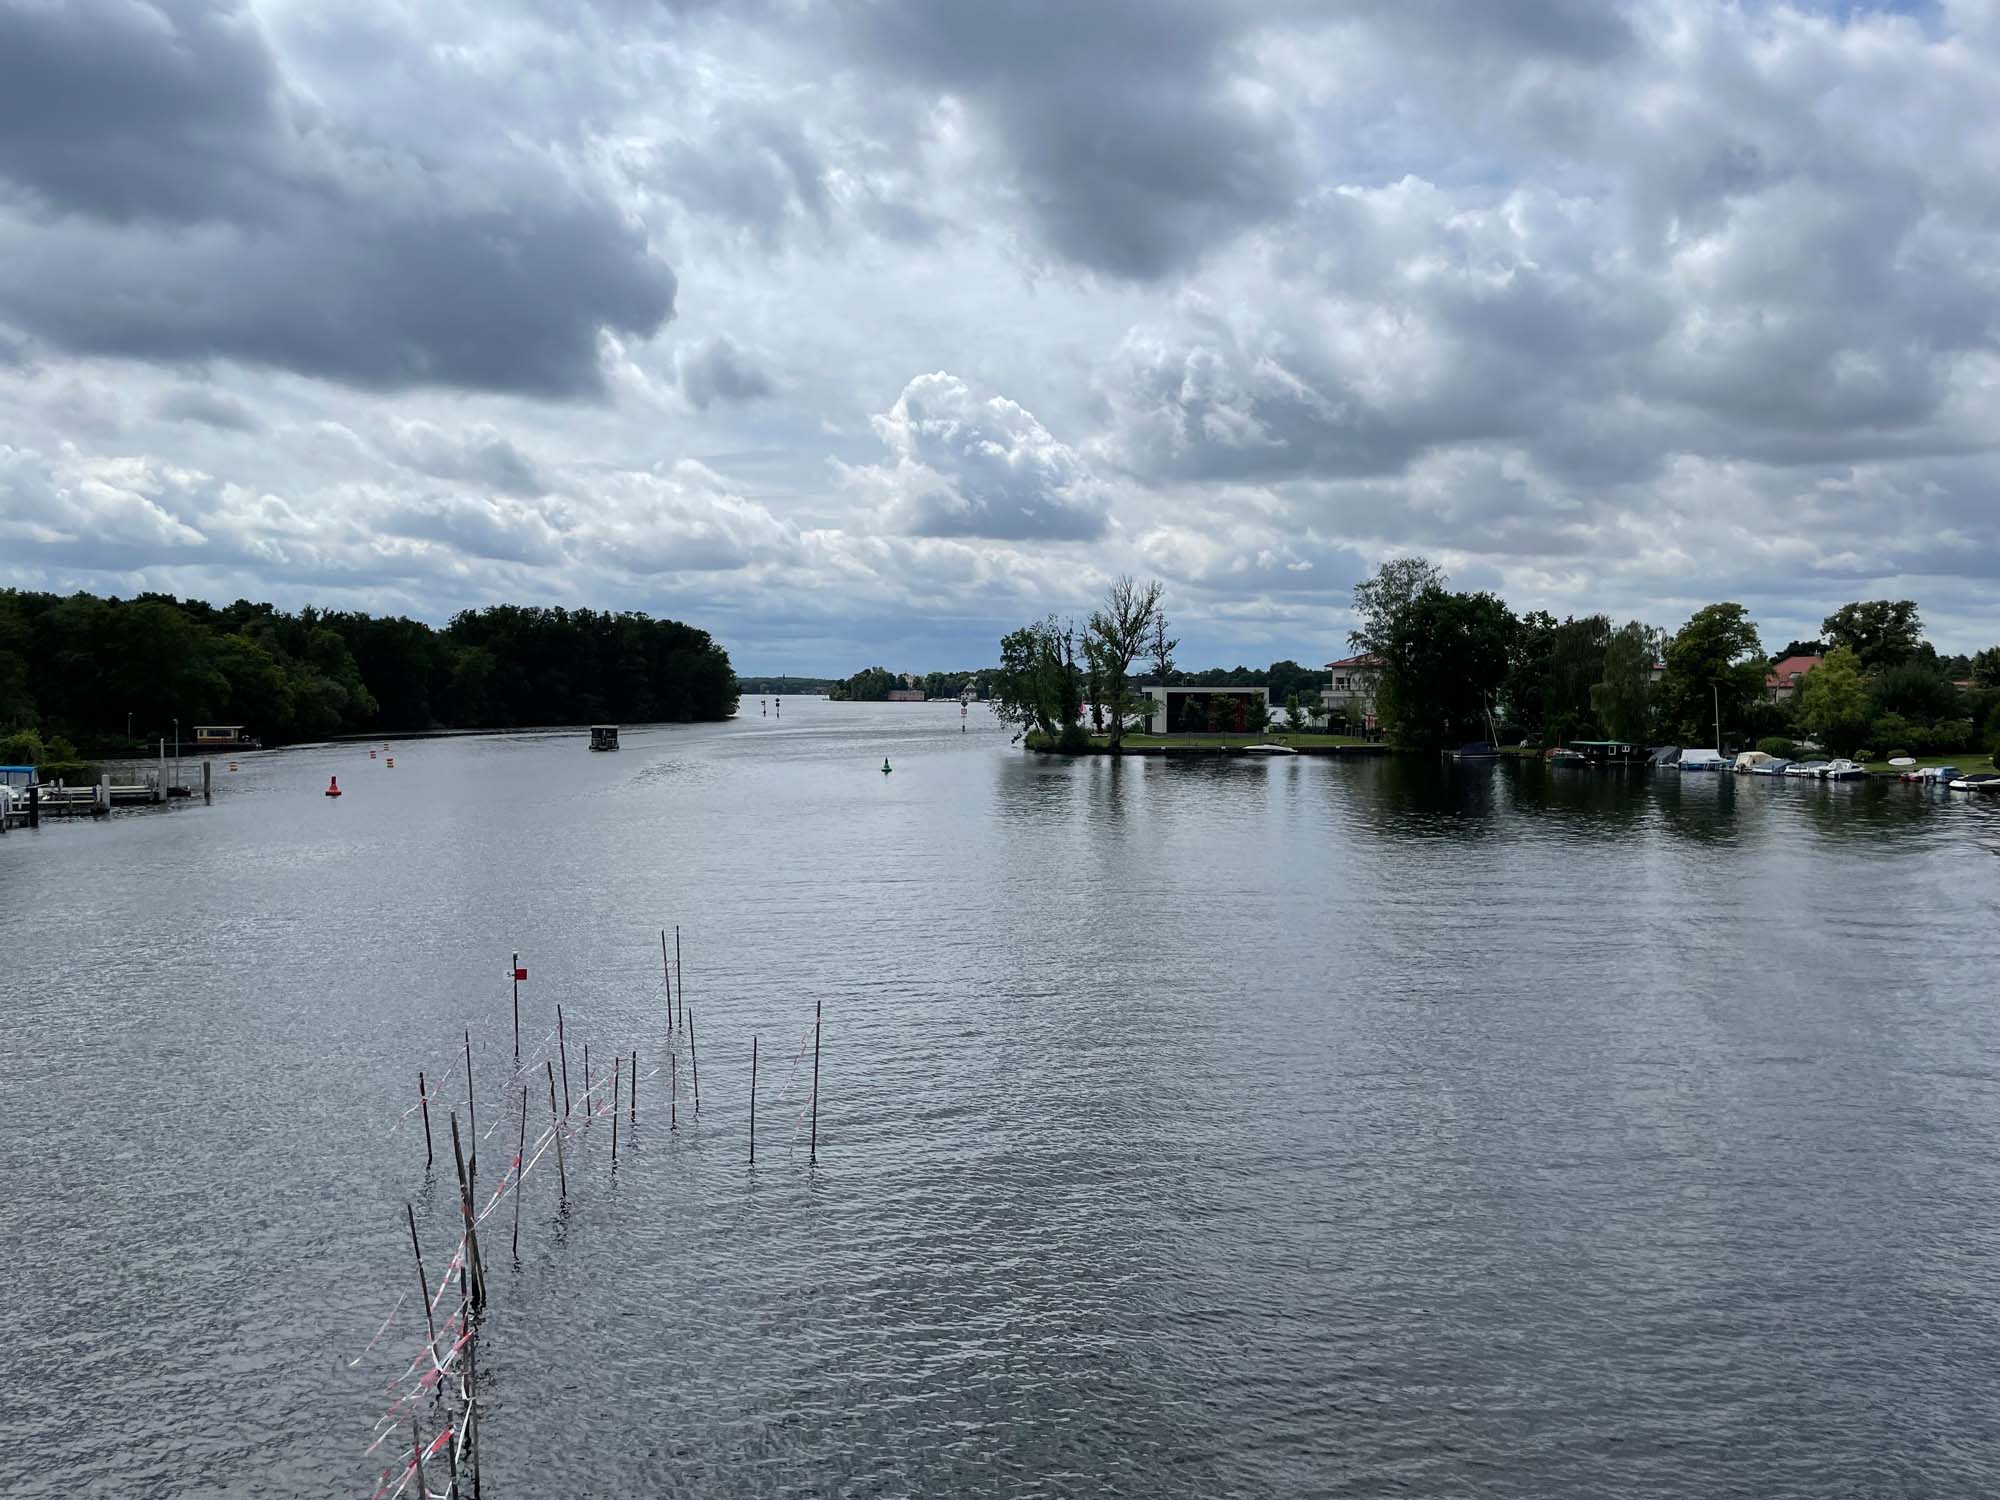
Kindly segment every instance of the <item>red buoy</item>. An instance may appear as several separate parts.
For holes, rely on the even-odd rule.
[[[337,777],[330,776],[330,783],[324,794],[326,797],[337,798],[343,794],[337,783]]]

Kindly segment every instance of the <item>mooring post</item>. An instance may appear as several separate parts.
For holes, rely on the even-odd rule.
[[[592,1077],[589,1062],[588,1044],[586,1040],[583,1047],[583,1073],[586,1098],[592,1093],[593,1089]],[[595,1109],[594,1104],[586,1113],[594,1117]]]
[[[758,1039],[753,1033],[753,1053],[750,1095],[749,1130],[749,1162],[754,1167],[755,1151],[755,1114],[758,1062]]]
[[[674,953],[675,987],[679,997],[681,1016],[685,1020],[684,970],[681,955],[680,929],[677,923],[675,929]]]
[[[422,1261],[420,1244],[414,1220],[413,1209],[406,1199],[406,1212],[416,1265],[419,1273],[420,1291],[430,1337],[430,1349],[434,1359],[437,1337],[427,1280]]]
[[[556,1112],[555,1082],[553,1065],[545,1060],[545,1067],[548,1071],[549,1092],[551,1113],[551,1127],[557,1151],[562,1201],[567,1201],[566,1171],[564,1167],[560,1122]]]
[[[465,1262],[470,1274],[466,1283],[472,1308],[483,1308],[485,1300],[483,1270],[477,1244],[476,1225],[470,1186],[454,1110],[451,1117],[454,1150],[461,1196],[461,1210],[466,1246]]]
[[[820,1061],[821,1002],[816,1000],[815,1008],[813,1085],[812,1094],[812,1119],[809,1152],[809,1165],[816,1165],[817,1105]]]
[[[690,1015],[688,1022],[695,1115],[698,1119],[700,1099],[699,1092],[698,1053],[696,1049],[694,1024]]]
[[[419,1070],[420,1105],[426,1142],[426,1162],[427,1172],[432,1168],[434,1156],[432,1142],[432,1136],[428,1112],[427,1096],[424,1072]]]
[[[28,787],[28,827],[32,830],[39,829],[40,809],[40,788],[38,783]]]
[[[562,1067],[563,1089],[563,1118],[567,1119],[571,1112],[570,1090],[567,1076],[566,1043],[562,1006],[557,1004],[559,1052]]]
[[[635,1047],[631,1059],[628,1124],[636,1125],[636,1109],[637,1087],[639,1079],[637,1051]]]
[[[663,928],[660,933],[663,969],[663,980],[665,984],[668,1009],[669,1031],[673,1030],[673,979],[668,957],[666,932]]]
[[[519,993],[519,953],[515,952],[512,956],[510,975],[512,987],[514,1047],[514,1056],[517,1072],[519,1071],[520,1056],[519,1011],[518,997]]]
[[[203,788],[203,799],[205,804],[212,804],[212,762],[204,760],[202,780]]]
[[[521,1100],[521,1114],[519,1138],[514,1166],[514,1199],[513,1256],[518,1262],[518,1245],[521,1201],[525,1160],[525,1122],[528,1105],[528,1089],[523,1085]]]
[[[677,1093],[678,1071],[678,1054],[674,1053],[670,1055],[670,1131],[677,1131]]]
[[[623,1054],[618,1054],[614,1061],[614,1092],[611,1115],[612,1121],[612,1132],[611,1155],[614,1166],[617,1158],[622,1076],[621,1069]]]

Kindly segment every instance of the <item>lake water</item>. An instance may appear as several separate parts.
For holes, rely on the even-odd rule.
[[[779,721],[750,701],[730,725],[627,730],[620,754],[589,755],[578,732],[400,742],[392,769],[351,744],[243,757],[214,802],[0,839],[4,934],[0,1492],[12,1497],[369,1495],[371,1426],[421,1334],[403,1205],[413,1203],[434,1273],[456,1237],[445,1107],[463,1093],[460,1028],[471,1027],[485,1184],[511,1155],[509,956],[520,951],[531,1120],[546,1120],[543,1037],[563,1003],[573,1070],[636,1047],[644,1075],[668,1057],[658,933],[680,924],[702,1104],[648,1076],[614,1170],[601,1124],[570,1154],[567,1214],[551,1171],[527,1179],[517,1262],[504,1211],[486,1230],[491,1303],[481,1344],[488,1496],[1971,1496],[2000,1488],[2000,807],[1897,786],[1365,761],[1068,762],[1024,756],[978,708],[788,702]],[[427,1177],[413,1103],[420,1066],[439,1087],[440,1170]],[[814,1003],[825,1005],[817,1168],[806,1163]],[[757,1166],[745,1163],[751,1036],[760,1037]]]

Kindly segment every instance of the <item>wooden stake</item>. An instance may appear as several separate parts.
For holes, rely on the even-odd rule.
[[[681,955],[680,928],[676,924],[675,931],[674,954],[674,965],[676,981],[675,987],[679,995],[682,1019],[685,1020],[684,971]]]
[[[758,1064],[758,1038],[753,1034],[753,1057],[750,1095],[749,1138],[750,1142],[749,1153],[750,1164],[754,1167],[755,1153],[755,1112]]]
[[[426,1496],[428,1492],[423,1472],[422,1457],[423,1444],[415,1413],[411,1417],[411,1426],[413,1445],[413,1460],[419,1496]]]
[[[691,1065],[693,1084],[695,1113],[698,1119],[700,1098],[699,1090],[698,1054],[695,1043],[695,1030],[691,1015],[687,1019],[690,1045]]]
[[[566,1174],[564,1167],[560,1124],[556,1111],[555,1081],[553,1065],[545,1060],[545,1067],[548,1071],[552,1132],[557,1150],[562,1199],[566,1203],[567,1197]]]
[[[510,978],[512,985],[513,1008],[514,1057],[518,1073],[520,1060],[520,1044],[518,993],[519,955],[516,951],[512,957],[512,965],[510,969]]]
[[[636,1109],[637,1087],[639,1079],[637,1052],[635,1048],[631,1058],[632,1064],[630,1076],[631,1080],[629,1094],[629,1124],[636,1125]]]
[[[518,1262],[518,1244],[520,1217],[520,1207],[525,1160],[525,1120],[528,1103],[528,1094],[525,1085],[522,1090],[520,1132],[514,1167],[514,1197],[513,1256]]]
[[[477,1243],[475,1218],[469,1181],[454,1110],[451,1115],[454,1151],[461,1194],[461,1211],[466,1243],[466,1264],[471,1274],[467,1283],[471,1305],[476,1310],[483,1307],[485,1301],[483,1275]]]
[[[813,1087],[812,1098],[812,1120],[809,1153],[809,1165],[816,1165],[817,1110],[820,1057],[821,1002],[816,1000],[815,1010]]]
[[[677,1053],[670,1055],[670,1130],[677,1131],[677,1097],[678,1063]]]
[[[433,1166],[432,1137],[428,1112],[427,1096],[424,1073],[421,1069],[419,1073],[420,1101],[426,1144],[426,1161],[427,1171]]]
[[[673,1030],[673,978],[668,957],[666,931],[662,929],[660,935],[662,952],[663,980],[665,984],[668,1009],[669,1031]]]
[[[611,1116],[613,1122],[611,1150],[612,1161],[615,1166],[617,1154],[622,1077],[622,1067],[623,1055],[619,1054],[614,1061],[614,1094]]]
[[[421,1256],[421,1250],[414,1219],[413,1209],[406,1200],[406,1212],[420,1283],[420,1291],[430,1337],[430,1346],[434,1355],[437,1338],[428,1285]]]
[[[563,1118],[567,1119],[571,1112],[570,1090],[567,1077],[566,1044],[562,1007],[558,1003],[558,1028],[559,1052],[561,1060],[563,1081]]]
[[[592,1093],[594,1088],[589,1063],[588,1043],[586,1042],[583,1048],[583,1073],[586,1098]],[[594,1116],[595,1110],[594,1105],[587,1110],[587,1115]]]
[[[468,1132],[472,1138],[468,1179],[470,1186],[476,1190],[477,1143],[476,1116],[473,1099],[474,1091],[471,1053],[469,1039],[469,1028],[464,1033],[464,1044],[468,1093]]]

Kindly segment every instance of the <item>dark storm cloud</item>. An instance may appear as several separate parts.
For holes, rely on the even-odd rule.
[[[676,376],[683,395],[697,409],[706,410],[713,402],[743,403],[772,395],[774,387],[769,377],[725,336],[716,336],[676,350],[674,361]]]
[[[1300,168],[1290,119],[1251,103],[1250,91],[1231,87],[1251,10],[1202,0],[1099,0],[1081,5],[1048,0],[1001,6],[946,0],[857,0],[838,8],[850,41],[874,67],[971,104],[991,130],[993,145],[1019,175],[1019,201],[1050,248],[1084,266],[1140,280],[1161,277],[1253,224],[1284,213],[1298,192]]]
[[[374,387],[437,384],[551,395],[595,392],[601,329],[649,337],[674,313],[675,277],[633,222],[543,153],[502,144],[455,162],[450,141],[404,142],[378,135],[374,120],[331,120],[287,92],[275,57],[253,18],[238,7],[180,2],[153,8],[91,0],[79,6],[9,3],[0,12],[0,189],[9,181],[26,193],[32,231],[0,223],[0,246],[12,241],[0,312],[58,349],[156,359],[228,357]]]

